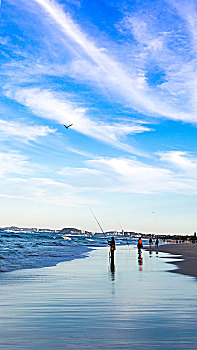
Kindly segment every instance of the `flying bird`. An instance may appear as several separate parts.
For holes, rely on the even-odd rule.
[[[65,125],[63,124],[65,127],[67,129],[73,125],[74,124]]]

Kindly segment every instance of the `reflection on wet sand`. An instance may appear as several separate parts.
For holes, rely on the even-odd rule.
[[[110,265],[111,279],[113,282],[115,279],[115,268],[114,259],[113,261],[110,257]]]
[[[142,271],[142,267],[143,263],[142,253],[141,249],[138,249],[138,260],[139,270]]]
[[[149,256],[151,259],[153,251],[155,252],[156,257],[158,257],[159,254],[157,250],[155,250],[151,251],[153,250],[149,250]],[[149,249],[151,249],[150,247]]]

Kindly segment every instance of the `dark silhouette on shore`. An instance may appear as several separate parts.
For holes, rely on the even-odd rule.
[[[155,243],[155,247],[158,247],[159,243],[159,240],[157,236]]]
[[[115,244],[115,240],[113,236],[110,241],[108,243],[110,247],[110,251],[109,255],[110,261],[110,266],[112,266],[113,268],[114,264],[114,253],[116,249]]]
[[[149,242],[149,246],[151,249],[152,241],[153,243],[152,238],[153,237],[150,237]]]
[[[142,271],[142,267],[143,263],[142,253],[141,249],[143,248],[142,238],[140,237],[139,237],[137,245],[138,251],[138,260],[139,270]]]
[[[139,237],[137,245],[138,249],[138,252],[141,251],[142,247],[143,249],[142,239],[143,238]]]

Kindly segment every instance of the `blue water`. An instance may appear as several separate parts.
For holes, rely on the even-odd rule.
[[[53,233],[49,232],[41,233],[34,232],[32,233],[0,231],[0,272],[4,272],[21,269],[41,267],[53,266],[60,262],[85,257],[88,252],[96,247],[107,246],[107,240],[105,237],[93,236],[94,237],[76,236],[66,237],[60,233]],[[132,244],[136,245],[136,240],[124,238],[125,237],[117,237],[116,242],[117,245],[123,245]]]

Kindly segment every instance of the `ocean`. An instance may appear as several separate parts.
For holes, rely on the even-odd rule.
[[[6,272],[20,269],[24,269],[44,267],[53,266],[60,262],[86,257],[87,253],[91,250],[97,247],[104,247],[108,245],[106,237],[99,235],[89,237],[76,235],[70,236],[66,236],[61,233],[56,233],[48,232],[40,233],[36,232],[26,233],[18,231],[16,232],[10,232],[2,230],[0,233],[0,272]],[[121,237],[120,236],[116,238],[116,245],[137,245],[137,239]]]

